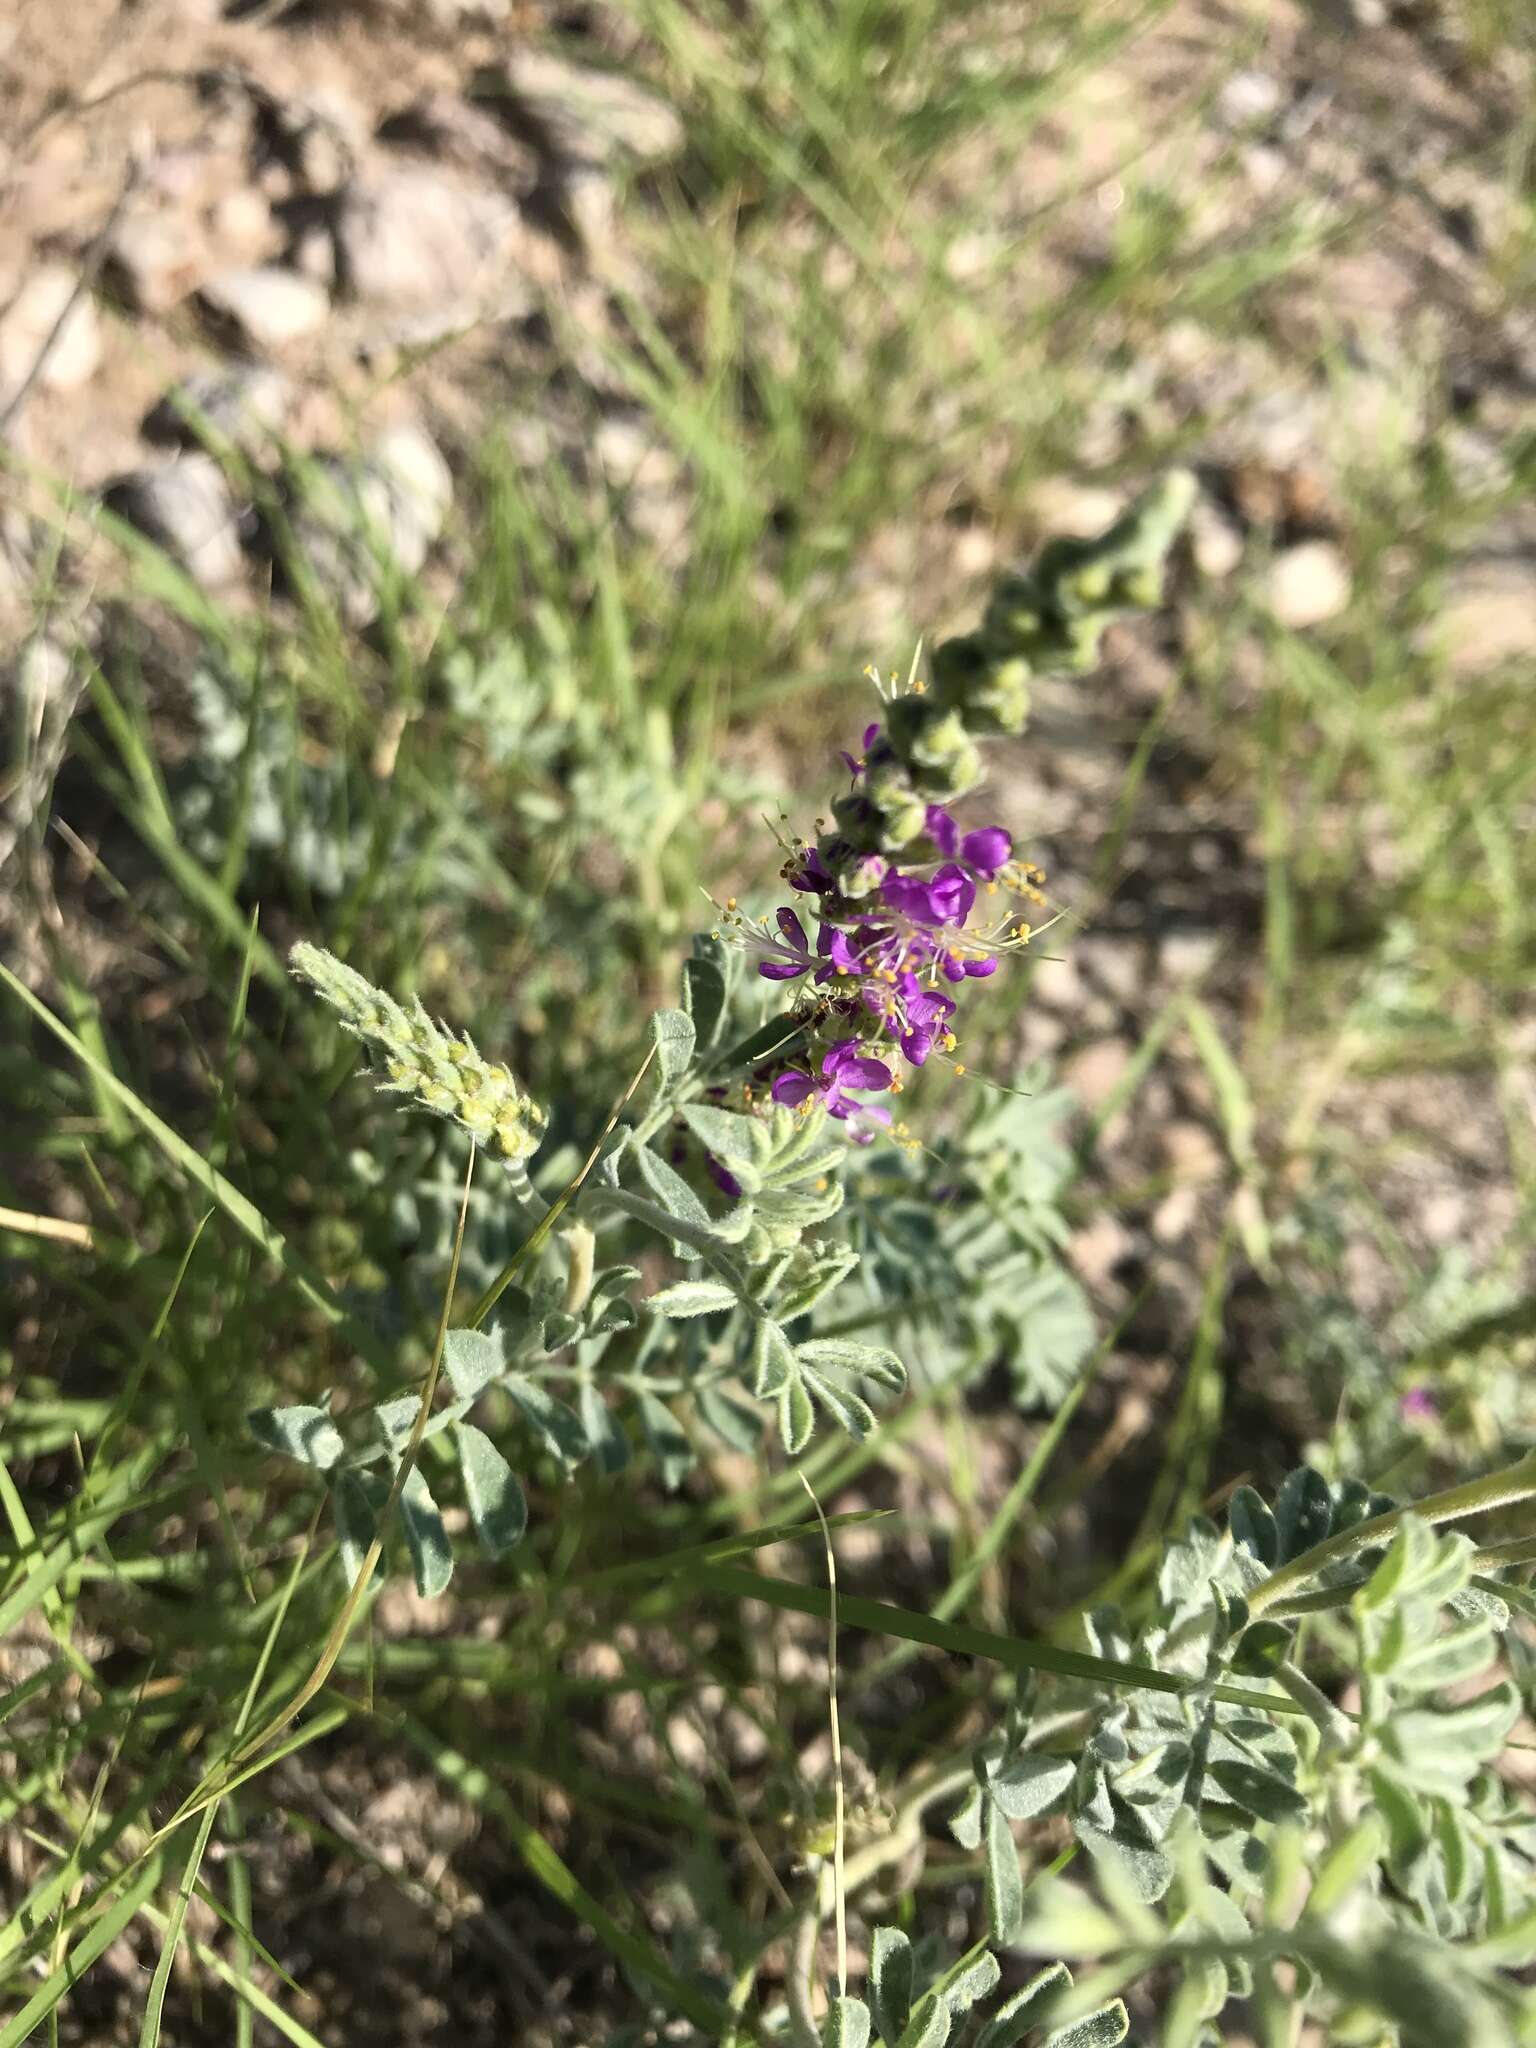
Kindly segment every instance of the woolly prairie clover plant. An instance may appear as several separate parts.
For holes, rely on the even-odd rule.
[[[850,1154],[886,1133],[917,1149],[885,1099],[901,1092],[901,1069],[955,1059],[962,999],[1030,936],[1018,906],[1039,902],[1038,871],[1018,860],[1002,828],[961,829],[949,807],[980,781],[980,739],[1023,731],[1034,670],[1088,665],[1105,625],[1123,609],[1157,600],[1161,563],[1191,501],[1190,479],[1175,473],[1097,542],[1050,543],[1031,572],[1000,583],[978,632],[936,647],[928,674],[886,694],[817,839],[787,845],[783,874],[816,930],[790,905],[760,922],[727,905],[720,931],[698,938],[683,973],[683,1006],[652,1017],[648,1108],[612,1131],[596,1173],[579,1175],[549,1210],[528,1173],[547,1120],[511,1072],[412,1004],[407,1008],[317,946],[296,946],[291,965],[367,1049],[384,1090],[454,1123],[503,1168],[506,1201],[527,1233],[520,1252],[481,1300],[471,1327],[447,1332],[441,1360],[451,1399],[423,1421],[416,1395],[388,1397],[339,1425],[323,1406],[260,1410],[252,1424],[266,1443],[326,1473],[334,1492],[344,1566],[354,1576],[390,1490],[372,1467],[393,1465],[405,1537],[422,1590],[440,1589],[453,1566],[445,1523],[414,1452],[425,1437],[450,1437],[465,1505],[483,1544],[498,1553],[521,1535],[527,1517],[518,1477],[470,1412],[494,1388],[563,1471],[587,1459],[609,1472],[627,1463],[636,1431],[673,1487],[696,1462],[683,1411],[738,1451],[757,1447],[760,1424],[739,1391],[774,1403],[785,1452],[800,1453],[820,1411],[858,1438],[873,1426],[872,1397],[901,1389],[905,1374],[893,1351],[817,1330],[817,1308],[860,1262],[847,1240],[816,1235],[841,1209]],[[633,1265],[595,1266],[596,1232],[619,1217],[644,1228],[691,1270],[635,1306]],[[732,1025],[748,1000],[747,956],[755,956],[756,985],[798,983],[793,1004],[742,1039]],[[550,1246],[560,1216],[564,1271]]]

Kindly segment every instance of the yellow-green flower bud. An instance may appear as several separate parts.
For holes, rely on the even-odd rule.
[[[306,982],[334,1009],[343,1025],[375,1054],[383,1073],[380,1089],[407,1097],[425,1109],[461,1125],[476,1142],[512,1163],[522,1163],[539,1147],[546,1121],[545,1114],[519,1087],[507,1066],[486,1061],[469,1037],[455,1038],[414,999],[410,1012],[332,954],[302,942],[290,953],[290,971]]]

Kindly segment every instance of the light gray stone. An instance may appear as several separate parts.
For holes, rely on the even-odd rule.
[[[248,451],[259,448],[281,429],[296,399],[290,380],[269,365],[249,364],[192,374],[169,390],[143,422],[146,437],[155,442],[198,447],[206,438],[227,442]]]
[[[1352,593],[1352,576],[1341,550],[1332,542],[1315,539],[1284,550],[1270,563],[1264,582],[1263,599],[1277,622],[1291,630],[1302,630],[1331,620],[1346,609]]]
[[[496,72],[483,75],[479,83],[487,97],[504,90],[515,106],[565,162],[607,167],[623,160],[649,165],[676,156],[684,146],[684,126],[676,110],[659,95],[625,75],[580,65],[550,50],[518,48]]]
[[[67,265],[48,263],[33,269],[0,317],[0,400],[20,386],[41,357],[34,388],[63,392],[77,388],[93,374],[101,357],[100,323],[89,292],[77,293],[78,273]]]
[[[108,508],[154,540],[204,588],[218,590],[239,578],[244,566],[236,504],[222,469],[209,455],[194,450],[161,467],[136,470],[116,480],[103,495]]]
[[[333,598],[346,622],[360,627],[378,616],[380,591],[392,574],[415,575],[443,526],[453,496],[449,468],[433,440],[418,427],[402,423],[386,431],[360,459],[324,456],[308,464],[297,481],[291,523],[294,543],[307,573]]]
[[[517,260],[523,231],[515,207],[501,193],[432,165],[414,164],[395,168],[349,190],[341,206],[336,231],[337,280],[340,291],[368,308],[410,319],[413,341],[455,331],[489,315],[508,318],[530,309],[533,300]]]
[[[329,317],[330,299],[320,284],[289,269],[271,264],[227,270],[204,282],[198,294],[203,309],[214,324],[253,353],[276,352],[315,333]]]

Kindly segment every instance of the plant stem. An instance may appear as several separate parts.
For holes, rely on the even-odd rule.
[[[1434,1525],[1481,1513],[1536,1496],[1536,1451],[1531,1451],[1514,1465],[1358,1524],[1318,1544],[1269,1576],[1248,1597],[1249,1615],[1257,1617],[1288,1592],[1316,1575],[1320,1570],[1378,1544],[1392,1535],[1408,1513]]]

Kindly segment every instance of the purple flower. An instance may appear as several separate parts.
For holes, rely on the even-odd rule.
[[[821,958],[811,952],[809,939],[798,915],[788,907],[781,907],[775,914],[781,942],[766,941],[774,956],[759,962],[758,973],[764,978],[779,980],[798,978],[821,965]],[[827,927],[822,926],[820,955],[827,952]]]
[[[1438,1405],[1433,1394],[1426,1387],[1417,1386],[1408,1390],[1401,1398],[1399,1405],[1400,1418],[1406,1423],[1411,1423],[1432,1421],[1438,1417]]]
[[[894,872],[886,876],[882,891],[887,906],[916,924],[932,926],[963,925],[975,900],[975,884],[959,865],[947,862],[928,882],[912,875]]]
[[[929,805],[926,810],[925,825],[928,836],[942,856],[949,861],[957,860],[972,875],[982,881],[991,881],[1011,859],[1012,843],[1010,835],[1000,827],[986,827],[961,835],[951,814],[941,805]]]
[[[919,1067],[924,1064],[934,1044],[945,1032],[956,1007],[955,1000],[938,991],[925,990],[911,971],[901,974],[898,985],[899,1002],[898,1017],[905,1022],[903,1030],[894,1018],[891,1027],[899,1031],[902,1050],[909,1063]]]
[[[816,1100],[834,1119],[851,1121],[853,1137],[867,1143],[874,1133],[860,1128],[865,1123],[890,1124],[890,1111],[862,1103],[848,1091],[856,1089],[882,1091],[891,1086],[891,1069],[881,1060],[863,1053],[858,1038],[846,1038],[835,1043],[822,1058],[820,1081],[802,1071],[792,1069],[780,1074],[773,1082],[771,1092],[774,1102],[794,1108]]]
[[[968,957],[955,952],[947,952],[941,962],[941,970],[950,982],[956,983],[968,978],[986,978],[997,972],[998,960],[992,956]]]
[[[817,848],[811,847],[806,849],[799,868],[788,876],[791,887],[799,891],[824,894],[834,889],[834,879],[826,867]]]
[[[704,1165],[715,1185],[729,1198],[733,1200],[738,1199],[742,1193],[741,1185],[725,1166],[713,1153],[706,1151],[704,1155]]]
[[[863,732],[861,742],[864,757],[856,757],[845,750],[841,750],[841,757],[849,769],[855,781],[861,776],[865,769],[868,750],[881,731],[880,724],[877,722],[867,725]]]

